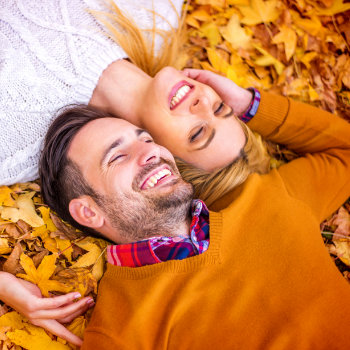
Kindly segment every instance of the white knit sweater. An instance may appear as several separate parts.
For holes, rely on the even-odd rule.
[[[97,0],[0,0],[0,185],[33,180],[38,177],[38,162],[40,150],[48,126],[54,117],[58,108],[73,103],[88,103],[93,91],[102,72],[111,62],[127,56],[121,48],[102,34],[101,25],[85,10],[90,9],[105,10],[103,3]],[[162,14],[172,25],[176,25],[176,16],[168,0],[114,0],[122,10],[132,18],[142,28],[152,28],[152,14],[145,9],[154,7],[156,12]],[[182,0],[171,0],[179,13],[181,9]],[[158,17],[157,28],[167,29],[167,24]]]

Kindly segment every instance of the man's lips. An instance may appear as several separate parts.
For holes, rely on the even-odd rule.
[[[159,167],[158,167],[149,173],[145,179],[141,181],[141,185],[140,188],[141,190],[145,190],[165,184],[173,180],[175,177],[173,173],[169,168],[167,165],[163,165]]]
[[[187,98],[194,88],[194,85],[191,84],[184,80],[179,82],[171,89],[168,99],[169,107],[172,111],[174,109]]]

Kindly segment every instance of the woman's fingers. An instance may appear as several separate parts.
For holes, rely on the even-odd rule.
[[[71,343],[75,345],[80,346],[82,345],[82,339],[78,337],[72,333],[56,320],[50,320],[46,319],[44,320],[38,320],[34,322],[32,322],[34,325],[42,327],[61,338],[66,340]]]
[[[31,314],[31,320],[36,319],[60,319],[65,318],[72,314],[77,312],[81,313],[86,310],[86,306],[91,307],[93,300],[91,297],[86,297],[74,303],[73,303],[53,309],[52,307],[47,309],[43,308],[39,308]]]
[[[75,300],[80,298],[81,294],[77,292],[73,292],[64,295],[46,298],[42,298],[38,299],[37,304],[37,309],[53,309],[58,308],[66,304],[70,304]]]
[[[94,303],[90,304],[88,303],[81,309],[80,309],[73,313],[63,318],[61,318],[57,319],[58,322],[63,323],[69,323],[75,319],[77,317],[85,313],[89,308],[94,306]]]

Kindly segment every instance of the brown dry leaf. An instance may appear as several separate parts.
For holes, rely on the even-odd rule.
[[[350,241],[348,240],[337,239],[333,239],[333,244],[335,245],[329,245],[329,247],[330,253],[336,255],[342,262],[348,266],[350,266]]]
[[[67,225],[63,223],[61,219],[51,212],[50,213],[50,217],[57,228],[58,230],[59,231],[64,233],[67,239],[72,240],[86,236],[81,233],[82,232],[77,232],[76,229],[72,228],[72,227]]]
[[[70,291],[75,291],[79,292],[83,297],[91,293],[96,293],[97,287],[97,283],[91,272],[86,268],[70,268],[68,269],[64,269],[58,272],[53,278],[58,281],[70,287]]]
[[[333,224],[337,226],[336,230],[333,232],[346,236],[350,236],[350,215],[348,211],[343,207],[341,207],[333,218],[332,223]]]
[[[49,280],[53,273],[56,267],[55,265],[57,257],[55,255],[45,256],[40,264],[38,268],[36,268],[31,258],[24,254],[22,254],[20,258],[20,262],[26,273],[27,274],[18,274],[17,276],[35,284],[39,287],[43,296],[48,297],[49,295],[49,291],[58,291],[64,293],[66,293],[70,291],[68,287],[63,284],[53,280]]]
[[[20,262],[20,257],[23,251],[21,244],[18,241],[14,247],[14,248],[9,256],[3,266],[3,271],[8,272],[15,275],[16,274],[23,270],[22,269],[19,260]]]

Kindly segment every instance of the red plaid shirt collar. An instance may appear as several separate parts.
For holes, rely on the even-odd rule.
[[[159,236],[150,238],[150,239],[128,244],[118,245],[111,245],[107,247],[107,261],[111,264],[119,266],[132,267],[139,267],[171,260],[179,260],[205,252],[209,246],[209,212],[204,202],[197,200],[193,200],[191,206],[192,221],[190,227],[190,237],[171,237]]]

